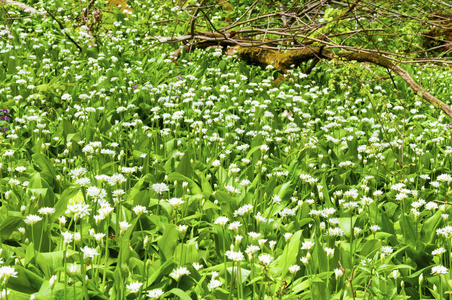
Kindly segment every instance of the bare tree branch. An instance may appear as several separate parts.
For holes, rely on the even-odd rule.
[[[422,31],[423,25],[428,31],[428,26],[443,26],[446,21],[452,23],[452,17],[448,17],[440,12],[436,13],[432,11],[428,4],[415,6],[400,0],[376,3],[371,0],[327,0],[296,1],[291,5],[285,6],[281,0],[272,4],[265,1],[256,0],[229,25],[222,27],[216,26],[210,17],[212,6],[203,6],[207,1],[203,0],[198,6],[184,8],[190,19],[190,34],[176,37],[155,38],[161,42],[170,43],[182,43],[186,46],[175,51],[172,56],[177,59],[183,50],[190,51],[197,48],[206,48],[212,46],[239,46],[238,57],[250,63],[265,65],[272,65],[282,73],[287,74],[289,69],[312,60],[306,70],[307,74],[322,60],[327,61],[337,59],[370,63],[386,69],[390,79],[394,82],[392,73],[396,74],[406,81],[414,93],[421,95],[426,101],[443,111],[452,119],[452,109],[445,103],[435,97],[413,80],[409,73],[400,66],[401,64],[428,63],[452,64],[452,58],[444,56],[451,50],[452,41],[437,34],[429,34]],[[405,43],[407,51],[395,51],[387,45],[376,41],[377,36],[396,39]],[[397,26],[403,26],[408,22],[416,26],[414,31],[402,36],[397,30]],[[205,17],[198,22],[208,31],[195,30],[195,21],[199,12]],[[419,42],[420,38],[429,38],[433,41],[431,46],[427,48]],[[431,53],[442,49],[449,50],[435,57],[427,57]],[[401,12],[395,9],[399,3],[406,5],[407,10]],[[447,7],[441,0],[429,0],[430,2]],[[190,14],[187,9],[194,9],[194,13]],[[209,7],[209,11],[203,11],[204,7]]]
[[[73,39],[67,33],[65,29],[66,29],[62,23],[52,15],[48,9],[44,6],[43,7],[45,11],[50,15],[52,19],[56,21],[58,23],[61,30],[72,43],[78,48],[81,53],[82,51],[82,47]]]
[[[1,5],[2,3],[2,9],[4,3],[7,4],[16,6],[25,11],[30,13],[31,14],[36,14],[37,12],[38,11],[34,8],[23,3],[12,0],[0,0]]]

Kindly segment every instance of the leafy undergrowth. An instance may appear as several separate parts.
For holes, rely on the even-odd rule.
[[[337,67],[319,66],[308,76],[297,70],[278,87],[271,87],[277,73],[270,67],[265,70],[248,66],[213,49],[186,54],[176,64],[167,57],[174,49],[164,44],[143,52],[151,43],[145,39],[155,33],[130,26],[155,10],[150,4],[136,5],[129,19],[119,14],[110,31],[100,35],[97,49],[85,47],[81,54],[50,18],[16,21],[11,37],[4,26],[1,34],[0,69],[0,192],[0,273],[2,296],[11,299],[143,299],[148,298],[215,299],[247,298],[264,299],[442,299],[452,287],[450,273],[452,267],[450,206],[446,203],[450,195],[452,146],[449,119],[414,95],[403,82],[377,82],[357,64],[349,63]],[[430,84],[430,92],[447,103],[450,98],[450,73],[438,68],[418,68],[409,70],[420,84]],[[81,45],[89,39],[82,31],[69,31]]]

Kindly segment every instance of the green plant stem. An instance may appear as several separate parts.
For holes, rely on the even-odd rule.
[[[184,242],[183,244],[183,239],[181,239],[181,243],[180,244],[181,248],[180,253],[180,258],[179,263],[182,267],[182,260],[183,252],[183,248]]]
[[[255,270],[254,259],[254,255],[251,260],[251,278],[256,278],[254,277],[255,275]],[[254,298],[255,292],[255,282],[253,282],[252,285],[252,298]]]
[[[37,255],[35,247],[34,236],[34,232],[33,225],[31,225],[31,229],[32,239],[33,247],[35,255],[34,254],[35,258]]]
[[[105,253],[105,259],[103,271],[102,286],[102,288],[105,288],[106,280],[106,276],[107,266],[109,253],[108,249],[109,239],[108,233],[109,235],[109,224],[110,219],[108,217],[106,227],[106,234]]]
[[[330,273],[329,275],[330,269],[330,262],[328,257],[327,262],[327,278],[326,285],[327,299],[329,300],[330,298],[329,281]]]
[[[81,263],[82,277],[82,286],[83,294],[85,299],[89,299],[86,282],[86,265],[84,261],[84,255],[82,251],[80,250],[80,259]],[[80,249],[83,243],[83,221],[82,223],[83,218],[80,218],[80,225],[79,223],[80,231]]]
[[[231,277],[230,291],[228,299],[231,299],[231,297],[233,293],[233,285],[234,279],[233,281],[234,275],[234,261],[232,261]]]
[[[68,285],[67,278],[67,265],[66,250],[67,252],[66,247],[64,247],[63,254],[63,259],[64,277],[64,299],[67,299],[67,283]]]
[[[223,226],[223,244],[222,242],[223,250],[223,255],[224,267],[224,271],[225,275],[224,275],[226,286],[227,288],[228,284],[227,271],[226,258],[225,241],[225,230]]]
[[[115,235],[117,237],[119,237],[120,231],[120,224],[119,226],[120,220],[119,222],[120,218],[120,206],[121,206],[119,202],[116,207],[116,218]]]
[[[422,300],[422,285],[423,284],[419,283],[418,291],[419,293],[419,298],[420,296],[419,300]]]
[[[39,242],[38,251],[41,252],[41,248],[43,237],[42,239],[44,232],[44,227],[46,227],[42,225],[41,228],[41,239],[40,237]]]
[[[159,197],[157,209],[157,216],[159,216],[160,206],[160,201],[163,200],[163,193],[160,199]]]
[[[315,299],[313,291],[312,280],[312,274],[309,274],[312,272],[309,272],[309,267],[307,267],[306,270],[308,271],[309,283],[310,289],[311,299]]]
[[[83,295],[84,299],[88,300],[89,299],[86,282],[86,265],[84,260],[83,253],[81,255],[81,261],[82,279],[82,285]]]
[[[452,261],[451,252],[452,254],[451,249],[451,242],[448,238],[447,243],[448,251],[449,255],[448,256],[449,266],[449,270],[451,270],[452,268]],[[452,272],[449,272],[449,279],[451,279],[452,274],[451,274]]]
[[[51,243],[51,239],[52,235],[51,233],[50,226],[49,227],[49,247],[48,252],[52,252]],[[50,224],[49,220],[49,216],[46,216],[46,223],[49,224]]]
[[[440,298],[438,299],[443,300],[443,296],[442,283],[442,279],[441,277],[443,276],[439,275],[439,292]]]
[[[122,267],[122,252],[121,250],[118,254],[118,259],[116,269],[118,273],[119,271],[119,281],[117,284],[119,295],[120,296],[119,299],[123,299],[123,283],[122,285],[124,278],[123,280]]]
[[[354,234],[353,225],[353,221],[352,210],[350,213],[350,256],[351,266],[353,266],[353,244]]]

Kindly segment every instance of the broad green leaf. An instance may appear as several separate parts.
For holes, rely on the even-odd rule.
[[[147,285],[150,286],[155,282],[159,283],[164,276],[168,276],[173,270],[175,266],[175,265],[174,261],[170,260],[165,261],[162,265],[159,264],[163,261],[159,260],[149,268],[150,275],[147,282]]]
[[[33,272],[21,266],[15,264],[14,268],[17,273],[17,277],[10,277],[7,287],[14,290],[30,294],[39,291],[41,286],[44,281],[45,280]]]
[[[184,181],[188,183],[188,187],[190,190],[192,194],[202,194],[202,191],[198,185],[191,179],[177,172],[174,172],[167,176],[169,181],[173,181],[184,182]]]
[[[175,248],[176,248],[178,242],[179,236],[179,232],[176,227],[176,226],[172,224],[168,224],[165,228],[162,238],[158,241],[158,245],[165,258],[165,260],[169,260],[173,258]]]
[[[55,251],[57,252],[39,253],[36,260],[36,261],[38,265],[39,265],[46,276],[47,279],[50,279],[51,276],[55,274],[55,271],[58,267],[63,265],[63,256],[64,252],[62,251]]]
[[[121,263],[126,264],[127,264],[133,250],[130,249],[130,237],[139,219],[140,218],[134,218],[130,224],[130,226],[124,233],[121,237],[120,240],[120,255]]]
[[[251,271],[243,268],[237,268],[237,266],[234,266],[234,270],[233,269],[232,267],[228,267],[227,270],[231,275],[233,271],[234,271],[234,277],[238,278],[238,274],[237,273],[239,269],[241,272],[241,282],[243,285],[246,281],[246,280],[251,273]]]
[[[140,179],[134,186],[129,194],[128,199],[128,200],[132,199],[142,190],[144,183],[146,183],[153,179],[153,175],[151,174],[147,174],[141,178]]]
[[[344,231],[345,235],[349,237],[351,233],[351,227],[352,229],[358,217],[356,216],[351,217],[353,218],[347,217],[338,218],[339,222],[339,227]]]
[[[435,238],[436,234],[436,231],[440,224],[442,219],[442,215],[441,217],[442,212],[441,211],[437,211],[436,213],[429,218],[424,221],[422,225],[422,229],[421,233],[422,237],[422,241],[428,244],[432,242]]]
[[[184,155],[178,165],[175,171],[187,177],[188,178],[192,178],[193,174],[193,170],[191,160],[191,151],[186,151]]]
[[[418,232],[419,229],[416,220],[414,220],[410,215],[406,215],[401,217],[399,221],[400,223],[401,228],[407,244],[416,244],[419,235]]]
[[[79,187],[75,187],[73,188],[68,188],[64,190],[54,207],[55,211],[52,215],[52,222],[56,222],[56,220],[64,214],[67,208],[68,201],[78,193],[80,189]]]
[[[25,224],[22,217],[14,216],[8,216],[0,225],[0,237],[3,239],[8,238],[11,234],[13,232],[20,226]]]
[[[291,198],[289,197],[293,194],[294,186],[293,186],[291,181],[289,181],[275,188],[274,193],[277,193],[280,198],[280,199],[284,199]]]
[[[191,264],[195,262],[199,262],[199,254],[195,244],[189,244],[191,245],[183,244],[178,244],[174,252],[174,260],[178,262],[182,265]]]
[[[81,287],[76,287],[74,292],[74,287],[67,287],[65,295],[65,288],[63,283],[56,283],[52,291],[50,287],[49,281],[45,281],[42,288],[39,292],[33,294],[36,300],[70,299],[83,299],[83,291]],[[30,297],[30,295],[27,296]]]
[[[302,230],[299,230],[291,237],[289,243],[285,246],[283,254],[276,259],[271,265],[276,267],[277,266],[281,268],[279,276],[284,278],[288,271],[289,266],[296,264],[296,259],[297,261],[298,254],[300,247],[300,242],[301,238]]]
[[[381,251],[381,247],[382,245],[380,241],[375,239],[373,239],[366,242],[361,249],[360,254],[362,256],[367,257],[369,258],[374,256],[374,255],[377,251]]]
[[[325,176],[322,176],[322,190],[324,201],[327,207],[332,207],[334,206],[332,202],[331,201],[329,194],[328,188]]]
[[[292,292],[296,294],[309,288],[311,283],[310,280],[304,277],[296,280],[292,285]]]
[[[174,288],[172,289],[163,295],[163,296],[167,296],[172,294],[177,296],[179,299],[188,300],[192,300],[190,296],[185,292],[183,290],[176,288]]]
[[[48,182],[46,183],[52,184],[56,183],[55,178],[56,175],[54,166],[53,165],[50,161],[48,157],[43,154],[34,154],[33,156],[32,154],[33,162],[37,165],[38,165],[41,170],[41,176]]]

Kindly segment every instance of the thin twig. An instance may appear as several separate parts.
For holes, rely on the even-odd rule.
[[[346,271],[343,267],[340,261],[338,262],[341,270],[344,274],[349,282],[353,300],[356,300],[354,291],[352,282],[353,280],[354,273],[355,269],[355,265],[352,269],[352,272],[350,278],[347,274]]]
[[[372,280],[372,279],[371,277],[368,283],[364,292],[362,300],[363,299],[364,300],[365,298],[365,296],[371,284]]]
[[[81,53],[82,51],[82,47],[71,37],[67,34],[64,26],[56,17],[52,15],[48,9],[44,6],[43,7],[45,11],[50,15],[52,19],[56,21],[58,23],[61,30],[72,43],[78,48]]]
[[[433,201],[439,203],[443,204],[452,205],[452,202],[446,202],[438,200],[435,200]]]
[[[6,24],[7,24],[8,30],[10,33],[11,34],[12,34],[11,27],[9,23],[9,21],[4,7],[3,0],[0,0],[0,2],[2,10],[5,20]]]
[[[200,7],[204,4],[206,0],[202,0],[198,7],[196,9],[193,15],[190,26],[191,26],[190,32],[190,36],[193,37],[194,37],[195,33],[195,22],[198,13],[201,8]]]

